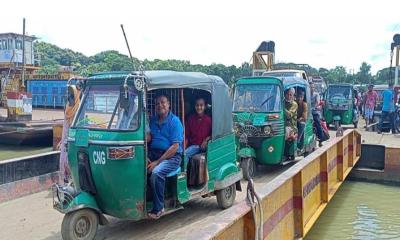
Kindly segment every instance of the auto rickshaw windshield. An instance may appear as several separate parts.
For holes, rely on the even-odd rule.
[[[351,86],[329,86],[327,92],[327,99],[329,100],[333,98],[337,98],[350,99],[352,98],[352,90]]]
[[[127,130],[135,130],[138,128],[139,122],[138,114],[139,104],[138,92],[131,86],[126,89],[120,87],[120,85],[93,85],[87,87],[84,93],[83,103],[82,103],[78,114],[73,126],[77,128]],[[130,103],[128,104],[122,104],[124,99]]]
[[[234,99],[233,112],[247,112],[249,111],[254,112],[276,112],[281,110],[281,99],[280,88],[278,85],[266,84],[245,84],[241,85],[237,85],[235,91],[234,95]]]

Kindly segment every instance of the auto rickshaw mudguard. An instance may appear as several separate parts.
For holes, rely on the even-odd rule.
[[[235,163],[231,162],[224,164],[220,169],[217,174],[216,177],[215,181],[221,181],[225,179],[228,176],[235,173],[240,172],[240,171]]]
[[[241,148],[238,153],[238,156],[241,158],[256,158],[256,154],[254,149],[250,147],[244,147],[246,148]]]
[[[242,173],[241,169],[237,169],[237,168],[235,165],[236,170],[232,174],[232,172],[219,180],[216,180],[214,185],[214,189],[216,190],[220,190],[225,188],[233,184],[236,184],[236,189],[240,191],[242,190],[241,188],[240,181],[243,177],[243,173]],[[220,171],[217,177],[221,174],[221,171]],[[230,171],[225,171],[225,173],[229,172]]]
[[[98,213],[100,225],[106,225],[109,223],[107,219],[104,216],[102,212],[99,208],[95,199],[91,194],[82,191],[77,195],[74,198],[62,212],[66,214],[77,211],[81,209],[85,209],[86,208],[91,209]]]

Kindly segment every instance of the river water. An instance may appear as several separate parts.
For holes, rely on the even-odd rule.
[[[369,240],[376,239],[400,239],[400,187],[389,186],[385,185],[360,182],[346,181],[342,185],[307,236],[304,240],[341,239]]]
[[[46,146],[24,146],[10,145],[6,145],[0,144],[0,161],[9,159],[13,158],[29,156],[33,155],[52,151],[52,147]]]

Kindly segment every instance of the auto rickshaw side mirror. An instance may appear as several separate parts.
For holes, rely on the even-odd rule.
[[[120,89],[120,100],[119,104],[120,108],[125,109],[127,109],[129,105],[129,96],[128,89],[127,89],[123,86],[121,86]]]

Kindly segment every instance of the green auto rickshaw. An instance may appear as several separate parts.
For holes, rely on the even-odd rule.
[[[210,105],[208,114],[212,117],[212,135],[205,152],[200,154],[204,161],[198,163],[203,171],[195,172],[186,167],[183,160],[178,170],[167,175],[165,189],[165,214],[181,208],[184,203],[195,197],[206,197],[216,195],[220,208],[229,208],[234,202],[237,189],[241,191],[240,184],[242,173],[236,160],[236,148],[231,115],[231,103],[228,87],[221,78],[200,73],[188,73],[169,71],[150,71],[142,73],[115,72],[93,75],[82,82],[83,96],[68,136],[68,155],[73,181],[73,186],[54,185],[53,190],[54,208],[65,214],[61,228],[62,238],[67,239],[93,239],[99,224],[103,225],[108,222],[104,215],[108,215],[122,219],[139,220],[147,218],[147,211],[151,209],[152,202],[147,190],[147,163],[146,158],[148,150],[146,129],[149,117],[155,114],[155,97],[159,94],[167,94],[170,99],[170,110],[185,124],[185,118],[193,108],[196,95],[204,97]],[[199,181],[188,183],[188,175],[195,176],[201,173],[205,176],[198,176]]]
[[[284,93],[286,89],[293,88],[298,92],[301,91],[305,93],[305,101],[311,110],[311,103],[310,88],[307,81],[298,77],[246,77],[238,80],[234,87],[234,95],[233,116],[235,133],[237,138],[238,152],[238,160],[242,168],[244,178],[247,179],[254,177],[257,164],[271,164],[273,165],[285,163],[288,155],[295,156],[304,155],[313,151],[316,147],[316,138],[314,134],[311,111],[308,111],[308,116],[303,136],[300,140],[302,144],[301,149],[297,149],[297,140],[293,141],[285,141],[285,128]]]
[[[334,125],[334,129],[337,130],[342,124],[345,125],[353,124],[355,128],[357,128],[359,116],[358,115],[357,106],[355,106],[355,100],[356,96],[354,94],[355,91],[352,84],[329,84],[324,97],[325,102],[323,110],[323,115],[328,125]]]

